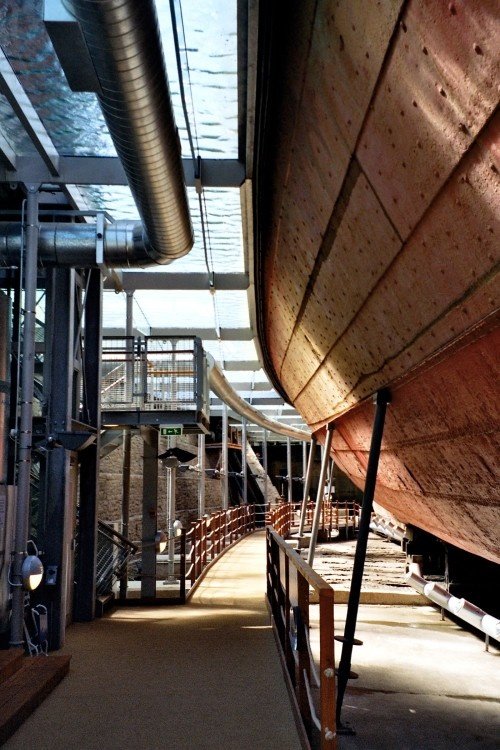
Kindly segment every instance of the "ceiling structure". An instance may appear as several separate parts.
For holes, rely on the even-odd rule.
[[[302,418],[275,391],[262,367],[262,358],[256,334],[256,318],[253,279],[253,247],[252,214],[253,111],[255,95],[256,39],[248,31],[257,5],[250,0],[209,0],[202,4],[174,2],[182,77],[179,81],[169,0],[157,0],[157,12],[180,143],[195,241],[192,252],[168,266],[108,273],[105,282],[104,307],[104,335],[124,335],[126,322],[126,294],[133,294],[133,327],[139,334],[165,336],[200,335],[205,349],[214,357],[239,395],[270,417],[302,428]],[[52,203],[82,211],[105,211],[111,219],[139,219],[135,204],[94,93],[85,75],[83,56],[77,53],[77,26],[60,0],[8,0],[0,10],[0,180],[11,183],[38,182],[54,185]],[[180,93],[182,83],[185,90],[189,127],[193,135],[197,161],[193,163]],[[211,414],[221,414],[222,405],[219,399],[212,398]],[[256,438],[263,433],[259,428],[250,428]]]

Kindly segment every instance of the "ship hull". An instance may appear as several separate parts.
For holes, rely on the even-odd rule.
[[[401,519],[475,554],[499,562],[500,505],[498,499],[498,357],[500,116],[498,112],[498,58],[500,18],[496,2],[480,2],[326,2],[317,4],[306,0],[281,17],[279,2],[263,18],[261,48],[261,103],[258,140],[256,222],[260,331],[267,363],[276,384],[321,438],[325,423],[335,421],[334,458],[358,486],[363,486],[373,411],[371,395],[383,386],[392,390],[379,473],[377,501]]]

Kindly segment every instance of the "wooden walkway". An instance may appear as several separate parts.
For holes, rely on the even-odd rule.
[[[72,654],[70,674],[4,746],[8,750],[65,750],[72,747],[82,750],[125,748],[134,750],[301,750],[264,599],[265,583],[265,532],[258,532],[242,540],[214,565],[188,605],[163,608],[122,609],[103,619],[70,627],[64,651]]]

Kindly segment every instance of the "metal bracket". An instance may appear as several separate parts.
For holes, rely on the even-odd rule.
[[[105,218],[103,212],[98,212],[96,215],[96,262],[97,266],[102,268],[104,265],[104,236],[105,226],[104,222]]]

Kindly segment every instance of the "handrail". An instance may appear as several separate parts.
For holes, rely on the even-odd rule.
[[[190,546],[187,570],[185,575],[191,586],[188,596],[194,589],[207,567],[213,563],[229,546],[256,528],[256,518],[255,505],[242,505],[226,510],[221,510],[208,517],[204,517],[193,522],[186,534],[187,541]]]
[[[266,535],[267,567],[267,597],[272,616],[273,624],[282,652],[290,684],[294,692],[305,729],[312,747],[322,750],[337,750],[335,707],[334,617],[334,591],[273,528],[268,527]],[[319,689],[311,684],[311,675],[317,679],[318,672],[313,662],[309,639],[309,616],[310,586],[314,589],[319,600],[320,631]]]

